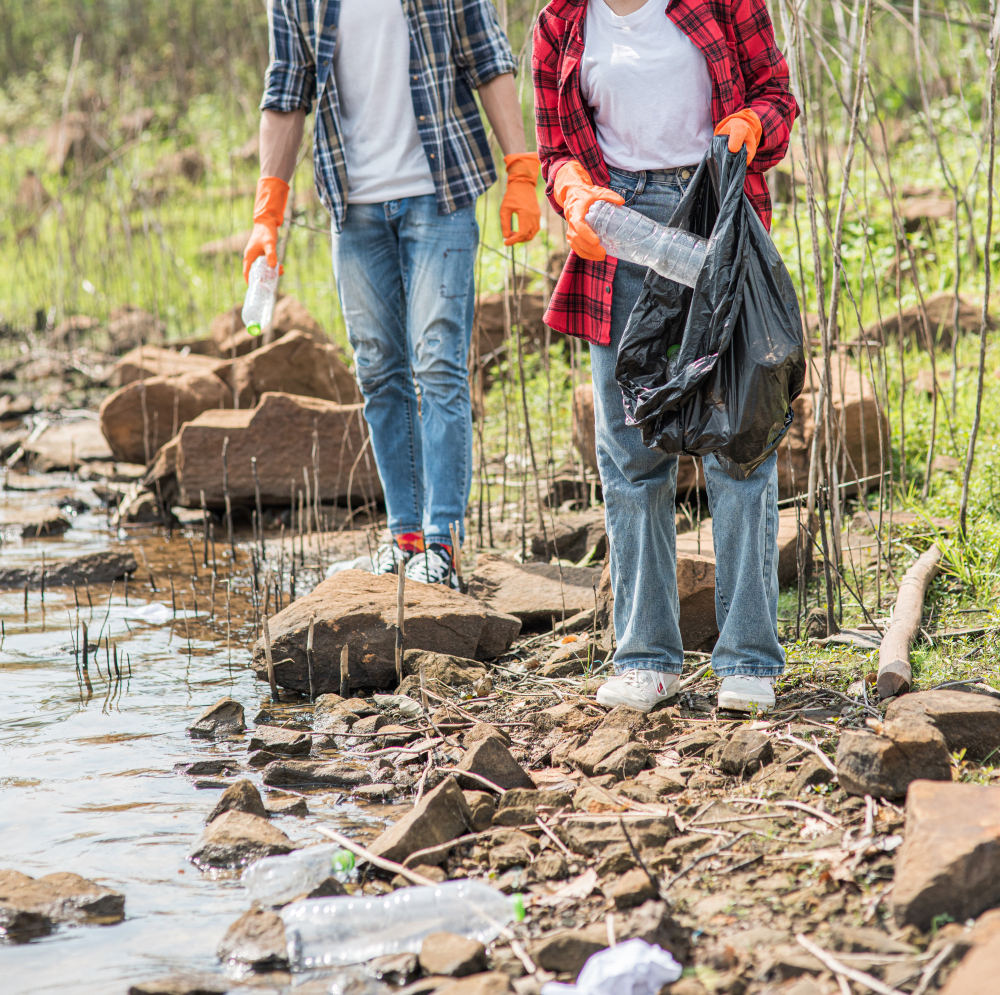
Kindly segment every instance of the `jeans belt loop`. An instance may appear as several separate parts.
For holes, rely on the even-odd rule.
[[[638,172],[638,179],[634,193],[632,198],[637,198],[643,194],[646,183],[647,173],[644,169]]]

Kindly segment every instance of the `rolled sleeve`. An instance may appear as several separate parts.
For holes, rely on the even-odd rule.
[[[285,0],[272,0],[269,4],[269,43],[270,57],[260,109],[287,112],[303,109],[311,109],[316,91],[316,79],[315,60],[297,21],[288,11]]]
[[[507,38],[499,24],[494,6],[489,0],[456,0],[454,9],[453,34],[453,57],[456,65],[469,85],[477,89],[483,84],[503,73],[516,73],[517,62]]]

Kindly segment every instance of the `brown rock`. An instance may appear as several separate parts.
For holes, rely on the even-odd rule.
[[[45,579],[47,587],[70,586],[75,583],[82,585],[86,582],[91,584],[106,583],[120,579],[136,570],[136,562],[131,552],[109,550],[46,564]],[[10,587],[22,588],[27,582],[34,586],[41,582],[41,568],[9,567],[0,571],[0,588]]]
[[[799,769],[791,786],[790,793],[792,797],[799,795],[810,785],[831,783],[833,775],[829,768],[816,757],[805,759]]]
[[[683,737],[673,746],[681,756],[697,756],[704,755],[706,751],[720,741],[719,734],[709,729],[699,729]]]
[[[279,294],[270,324],[260,337],[252,337],[246,332],[242,317],[242,302],[211,319],[210,332],[220,354],[225,357],[231,357],[235,344],[237,356],[245,355],[253,349],[260,348],[292,331],[298,331],[310,337],[318,344],[327,344],[327,338],[321,325],[295,297]],[[242,254],[249,232],[238,251]]]
[[[91,461],[109,461],[114,458],[97,420],[89,418],[81,420],[53,423],[32,441],[24,443],[25,452],[29,455],[32,469],[41,473],[57,470],[79,469],[81,463]]]
[[[988,941],[973,946],[950,975],[944,987],[941,991],[941,995],[994,995],[997,988],[997,980],[1000,975],[1000,934],[994,934]]]
[[[504,995],[511,991],[510,982],[508,974],[498,971],[472,975],[436,989],[434,995]]]
[[[253,409],[206,411],[182,426],[178,437],[175,465],[178,504],[185,507],[200,507],[200,490],[204,490],[207,504],[214,508],[224,507],[220,458],[225,437],[230,439],[227,453],[229,494],[233,504],[251,506],[255,501],[255,486],[251,458],[256,456],[262,504],[288,504],[293,479],[297,488],[302,487],[302,469],[307,468],[312,479],[312,442],[314,426],[318,431],[320,442],[320,494],[325,502],[349,496],[373,501],[382,494],[374,460],[365,460],[361,454],[367,434],[359,406],[343,406],[326,400],[283,393],[266,393]]]
[[[719,766],[724,773],[739,777],[754,775],[764,766],[774,761],[773,745],[769,737],[764,733],[744,727],[737,730],[726,744],[720,759]]]
[[[531,537],[531,551],[536,560],[547,563],[554,557],[577,562],[590,554],[592,563],[602,563],[607,551],[607,534],[603,509],[593,509],[582,513],[559,515],[553,523],[547,520],[545,534],[540,530]]]
[[[405,675],[419,676],[422,668],[426,680],[438,680],[450,685],[464,687],[469,686],[486,675],[486,669],[474,660],[439,652],[430,652],[420,649],[409,649],[404,652],[403,669]]]
[[[1000,903],[1000,787],[965,784],[944,784],[920,780],[911,784],[907,795],[904,839],[896,866],[893,900],[896,922],[901,926],[912,923],[922,930],[928,929],[936,916],[947,914],[960,923]]]
[[[321,785],[348,789],[372,783],[372,776],[366,769],[353,766],[349,762],[337,761],[330,762],[316,761],[276,760],[267,764],[263,776],[263,784],[270,786],[298,786]]]
[[[603,775],[613,775],[616,779],[620,780],[634,777],[647,766],[650,756],[648,747],[637,742],[630,742],[618,748],[594,766],[594,775],[599,777]]]
[[[502,729],[489,723],[483,722],[477,722],[463,734],[463,745],[467,750],[482,740],[489,738],[497,738],[506,746],[510,745],[510,736]]]
[[[308,755],[312,746],[312,737],[307,733],[297,730],[274,726],[264,725],[258,725],[250,736],[249,750],[267,750],[273,753],[289,755]]]
[[[493,794],[484,791],[468,790],[462,792],[471,813],[471,829],[475,832],[480,832],[488,828],[492,823],[496,809],[496,805]]]
[[[554,565],[539,563],[520,563],[498,556],[479,555],[475,570],[468,580],[470,594],[488,604],[495,610],[516,616],[526,624],[549,623],[553,617],[560,619],[565,611],[566,617],[594,606],[594,587],[600,579],[601,568],[583,568],[561,567]]]
[[[545,934],[530,944],[528,950],[533,959],[542,969],[559,973],[564,972],[577,975],[591,955],[607,947],[608,943],[606,924],[598,923],[579,929],[562,929]]]
[[[192,847],[187,858],[200,866],[233,867],[245,866],[261,858],[290,852],[295,846],[285,834],[263,818],[241,811],[229,810],[220,815],[209,824]]]
[[[374,576],[362,571],[346,570],[321,583],[311,594],[300,598],[269,619],[276,678],[280,686],[308,691],[308,672],[305,650],[310,614],[315,614],[314,648],[316,664],[314,679],[316,691],[322,693],[340,687],[339,663],[341,647],[348,644],[351,686],[396,687],[394,655],[397,587],[395,575]],[[413,584],[405,586],[406,643],[411,647],[437,652],[449,650],[465,658],[492,659],[504,652],[520,630],[520,621],[487,608],[476,600],[440,585]],[[262,639],[255,644],[252,668],[266,680],[266,664]]]
[[[586,775],[591,776],[596,773],[596,767],[607,757],[634,740],[636,732],[645,725],[646,716],[642,713],[624,706],[616,706],[601,722],[590,737],[569,755],[569,761],[577,765]],[[633,767],[635,760],[633,755],[628,764],[629,768]],[[643,768],[639,767],[633,770],[633,774]],[[626,755],[622,754],[623,767]]]
[[[462,977],[486,970],[486,947],[478,941],[447,932],[431,933],[424,939],[419,956],[419,964],[427,974]]]
[[[506,790],[513,788],[534,788],[534,782],[512,756],[500,739],[495,737],[488,737],[473,745],[456,767],[460,770],[478,775]],[[480,783],[471,779],[459,777],[465,787],[471,788],[482,787]]]
[[[606,897],[613,902],[616,909],[620,911],[633,908],[657,897],[656,889],[646,872],[640,868],[635,868],[615,878],[602,889]]]
[[[431,791],[425,794],[418,803],[372,843],[369,848],[377,855],[401,863],[412,853],[445,843],[467,832],[471,826],[471,813],[460,788],[454,779],[448,777]]]
[[[206,356],[190,353],[185,355],[176,350],[147,345],[142,345],[125,354],[114,366],[108,382],[117,389],[135,382],[157,378],[171,378],[188,374],[212,376],[225,369],[229,363],[223,358]]]
[[[540,851],[539,843],[532,836],[517,830],[510,831],[498,834],[493,837],[493,845],[489,853],[489,864],[491,869],[501,873],[513,867],[527,866]]]
[[[232,966],[246,966],[259,971],[270,971],[288,968],[287,951],[284,925],[280,916],[274,912],[258,908],[252,908],[229,926],[217,949],[219,959]]]
[[[389,984],[404,985],[413,979],[419,971],[418,955],[408,952],[396,954],[391,954],[376,958],[368,963],[368,969],[375,978]]]
[[[927,721],[904,721],[883,724],[884,736],[862,731],[844,731],[838,745],[836,764],[839,782],[848,794],[895,798],[905,795],[910,784],[917,779],[951,781],[950,758],[944,738],[938,730]]]
[[[886,713],[886,719],[893,722],[907,718],[914,720],[925,719],[933,724],[943,735],[949,751],[965,750],[967,758],[982,760],[994,754],[1000,747],[1000,702],[987,695],[945,690],[933,690],[904,695],[891,703]]]
[[[19,507],[4,509],[0,517],[0,523],[5,529],[19,530],[22,538],[35,538],[60,535],[69,530],[70,522],[57,507],[39,507]]]
[[[954,294],[950,290],[927,296],[924,300],[930,331],[940,348],[949,348],[954,324]],[[919,303],[902,310],[902,324],[903,336],[908,340],[914,340],[920,348],[925,349],[926,345]],[[935,207],[945,212],[943,216],[951,216],[954,211],[953,201],[949,198],[931,196],[908,198],[903,204],[912,203],[908,210],[917,218],[924,212]],[[900,338],[900,316],[893,310],[884,315],[881,322],[883,331],[879,331],[877,323],[865,328],[865,337],[880,341],[879,335],[884,334],[885,341],[898,342]],[[959,316],[959,327],[964,332],[979,333],[981,317],[981,305],[960,297]],[[987,323],[991,330],[996,328],[996,319],[988,314]]]
[[[110,394],[101,404],[100,421],[101,429],[116,459],[136,463],[148,463],[159,449],[173,437],[183,424],[210,410],[233,408],[232,392],[219,377],[210,372],[193,372],[171,377],[153,377],[143,380],[136,380]]]
[[[120,922],[124,917],[125,896],[119,893],[73,873],[57,872],[36,879],[11,869],[0,870],[0,920],[10,931],[10,935],[41,935],[48,931],[52,922],[98,923],[107,924]]]
[[[352,727],[351,731],[353,735],[362,735],[373,734],[388,725],[388,720],[382,715],[378,714],[358,719]]]
[[[190,736],[200,738],[212,738],[240,733],[246,729],[243,705],[231,698],[223,697],[203,711],[186,731]]]
[[[594,856],[613,846],[629,846],[621,827],[621,820],[613,813],[606,818],[598,818],[585,822],[570,822],[554,827],[554,831],[572,852],[588,856]],[[628,836],[635,847],[641,850],[662,847],[666,841],[676,835],[676,825],[672,816],[650,816],[637,818],[627,818],[626,825]]]
[[[554,880],[564,880],[569,876],[567,860],[560,852],[549,852],[539,857],[532,863],[531,868],[534,879],[539,881]]]
[[[570,795],[562,791],[536,790],[517,788],[506,791],[499,801],[496,812],[493,818],[493,825],[502,826],[519,826],[533,823],[538,816],[540,807],[553,811],[572,810],[573,801]]]
[[[307,816],[309,812],[306,800],[300,797],[290,796],[276,797],[272,795],[267,797],[264,801],[266,812],[270,815],[282,815]]]
[[[232,982],[221,974],[181,972],[131,985],[128,990],[128,995],[224,995],[231,990]]]
[[[234,810],[248,813],[266,819],[268,815],[257,789],[248,779],[241,779],[224,790],[219,800],[206,819],[206,823],[210,823],[226,811]]]

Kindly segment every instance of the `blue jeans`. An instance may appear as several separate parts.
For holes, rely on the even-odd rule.
[[[423,530],[427,541],[450,544],[449,523],[463,522],[472,480],[472,423],[467,364],[474,310],[474,261],[479,231],[472,206],[439,216],[433,194],[382,203],[348,205],[343,231],[332,236],[333,267],[348,336],[354,353],[371,441],[385,496],[389,529],[394,534]]]
[[[644,447],[638,428],[626,426],[621,392],[614,374],[621,336],[645,279],[646,268],[619,260],[614,275],[610,346],[591,345],[598,463],[605,499],[617,645],[613,663],[617,674],[633,668],[680,674],[683,661],[676,573],[675,498],[678,458]],[[777,457],[773,454],[747,481],[733,481],[711,455],[703,458],[716,557],[716,612],[720,634],[712,656],[713,671],[719,675],[777,676],[784,671],[784,655],[777,632]],[[658,222],[667,223],[694,172],[631,172],[611,169],[611,187],[624,197],[628,206]]]

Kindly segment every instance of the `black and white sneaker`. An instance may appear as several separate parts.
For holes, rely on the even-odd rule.
[[[397,575],[401,564],[405,567],[416,555],[411,551],[405,551],[401,549],[394,543],[380,545],[377,550],[372,562],[372,572],[377,575],[392,573]]]
[[[453,567],[451,551],[442,544],[431,542],[423,553],[416,554],[405,567],[406,579],[428,584],[444,584],[455,589],[459,589],[459,582]]]

